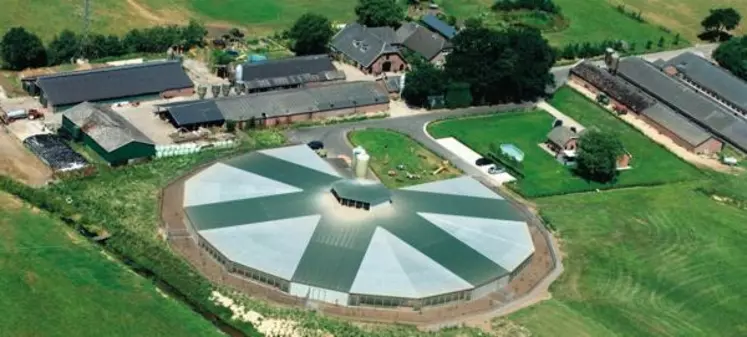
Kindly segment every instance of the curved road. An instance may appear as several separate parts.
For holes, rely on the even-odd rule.
[[[468,175],[479,178],[483,173],[453,154],[431,138],[425,133],[424,128],[430,122],[448,117],[456,117],[483,114],[493,112],[504,112],[517,109],[534,107],[534,103],[509,104],[453,110],[445,110],[403,117],[380,119],[318,127],[303,128],[291,130],[286,133],[290,141],[296,143],[307,143],[313,140],[318,140],[324,143],[330,157],[341,155],[352,156],[351,147],[347,140],[347,133],[353,130],[369,128],[380,128],[389,129],[400,132],[409,136],[440,156],[448,160]]]

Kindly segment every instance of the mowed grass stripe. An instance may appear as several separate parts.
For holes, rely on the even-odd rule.
[[[134,274],[118,263],[107,259],[98,249],[59,223],[40,213],[25,207],[4,193],[0,195],[0,302],[0,335],[5,336],[181,336],[221,336],[216,328],[180,303],[159,294],[151,282]]]
[[[665,186],[538,199],[538,206],[559,231],[565,255],[566,272],[553,287],[553,300],[512,317],[540,336],[578,336],[577,331],[594,331],[597,336],[740,336],[747,334],[747,325],[743,319],[742,308],[747,298],[747,267],[740,251],[747,234],[747,213],[736,208],[720,204],[695,190],[696,184],[674,184]],[[557,315],[573,321],[564,324],[585,326],[576,330],[559,330],[543,323],[544,319]],[[603,325],[609,332],[598,330]]]

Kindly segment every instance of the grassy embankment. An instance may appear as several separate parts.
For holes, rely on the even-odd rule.
[[[160,293],[150,281],[136,275],[120,264],[110,259],[96,247],[63,224],[37,209],[33,209],[7,194],[0,192],[0,286],[2,292],[0,299],[0,329],[5,336],[220,336],[216,328],[184,305]]]

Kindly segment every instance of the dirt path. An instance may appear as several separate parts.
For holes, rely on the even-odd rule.
[[[19,140],[9,133],[5,126],[0,126],[0,175],[5,175],[30,185],[35,186],[42,186],[51,178],[52,174],[51,170],[32,154],[23,147]]]
[[[691,152],[677,144],[670,138],[662,134],[656,129],[644,121],[638,118],[633,114],[625,114],[618,117],[643,133],[649,138],[663,146],[680,158],[697,166],[702,167],[709,168],[716,171],[727,173],[733,173],[742,171],[742,168],[728,166],[721,163],[716,159],[704,157]],[[596,99],[595,95],[581,86],[569,81],[567,84],[572,88],[582,94],[592,99]]]
[[[155,23],[161,24],[166,23],[166,20],[152,12],[148,9],[143,6],[135,0],[127,0],[127,3],[142,17],[146,19]]]

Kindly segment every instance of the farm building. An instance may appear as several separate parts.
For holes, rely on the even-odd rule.
[[[433,14],[428,14],[422,17],[422,21],[427,27],[436,32],[440,34],[445,38],[449,40],[453,38],[456,35],[457,31],[454,27],[441,20]]]
[[[225,121],[237,122],[239,128],[248,128],[256,125],[269,126],[357,113],[371,113],[389,110],[389,97],[385,89],[375,82],[360,81],[358,82],[345,82],[321,86],[226,97],[211,99],[164,104],[159,106],[160,112],[178,128],[182,127],[192,129],[196,125],[205,124],[221,115]]]
[[[125,101],[140,101],[161,98],[169,98],[179,96],[189,96],[194,94],[193,84],[178,61],[159,61],[139,64],[95,69],[83,71],[68,72],[23,79],[24,86],[28,92],[34,95],[38,94],[40,100],[43,105],[53,111],[61,111],[83,102],[111,103]]]
[[[559,125],[551,129],[547,136],[545,144],[557,160],[565,165],[575,165],[579,140],[585,130],[577,132],[576,130],[563,125]],[[621,170],[630,168],[630,163],[632,156],[629,152],[625,151],[622,155],[617,158],[616,165],[617,169]]]
[[[435,33],[413,22],[405,22],[396,32],[396,45],[406,48],[416,53],[434,65],[441,66],[445,63],[445,57],[451,51],[452,47],[451,43],[446,39],[437,33]]]
[[[262,284],[284,294],[344,306],[421,307],[475,300],[502,289],[522,268],[534,253],[534,245],[526,222],[510,203],[471,177],[464,177],[390,190],[377,182],[347,178],[304,144],[254,152],[213,164],[192,175],[184,182],[181,216],[188,229],[173,235],[189,235],[204,251],[241,282]]]
[[[311,55],[298,57],[241,64],[236,67],[236,82],[244,84],[245,90],[249,93],[279,89],[297,88],[301,86],[306,86],[333,81],[340,81],[345,79],[344,73],[336,69],[328,55]]]
[[[355,23],[347,24],[347,25],[333,37],[330,43],[330,47],[337,58],[352,64],[365,73],[378,75],[384,72],[396,72],[403,71],[407,68],[407,64],[396,45],[397,37],[395,31],[390,27],[368,27]]]
[[[738,112],[743,116],[747,116],[747,83],[736,77],[728,71],[709,61],[691,52],[686,52],[664,63],[661,67],[666,73],[677,77],[698,90],[700,92],[714,99],[729,109]]]
[[[721,150],[722,143],[719,139],[692,121],[669,108],[633,85],[603,69],[587,62],[584,62],[571,69],[569,80],[581,86],[595,94],[605,94],[616,111],[623,113],[633,112],[643,120],[676,143],[689,151],[696,153],[715,153]]]
[[[620,77],[633,84],[668,107],[724,141],[729,143],[743,151],[747,151],[747,120],[736,115],[712,99],[700,94],[694,89],[677,79],[666,74],[654,65],[636,57],[628,57],[619,62],[619,67],[616,72]]]
[[[108,106],[85,102],[63,112],[62,131],[71,136],[74,140],[81,141],[93,150],[110,165],[118,165],[149,158],[155,155],[155,147],[152,141],[131,124],[123,117],[115,112]]]

